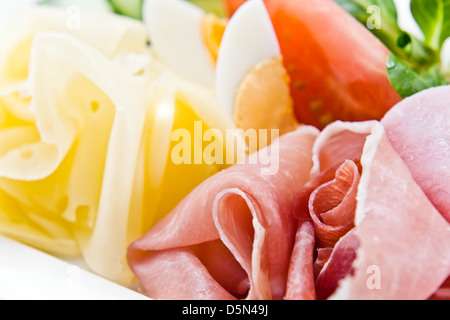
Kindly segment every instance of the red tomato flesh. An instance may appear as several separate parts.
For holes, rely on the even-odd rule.
[[[387,73],[386,63],[389,51],[375,36],[342,8],[332,0],[265,0],[271,18],[280,43],[285,66],[291,78],[291,91],[294,102],[296,117],[302,123],[317,126],[320,130],[335,120],[350,121],[380,120],[388,110],[401,100],[390,84]],[[236,10],[237,2],[241,4],[246,1],[227,1]]]

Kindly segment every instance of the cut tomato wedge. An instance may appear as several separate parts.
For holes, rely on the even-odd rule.
[[[291,91],[294,102],[296,116],[299,122],[315,126],[321,129],[336,120],[349,121],[380,120],[388,110],[401,100],[389,82],[386,64],[389,51],[375,36],[342,8],[331,0],[265,0],[280,43],[285,66],[291,79]],[[227,0],[231,13],[246,1]]]
[[[224,0],[226,9],[229,17],[231,17],[234,13],[246,0]]]

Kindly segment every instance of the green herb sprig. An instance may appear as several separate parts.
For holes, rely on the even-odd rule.
[[[424,36],[423,40],[415,37],[411,34],[401,29],[398,24],[398,13],[393,0],[334,0],[343,8],[369,29],[376,37],[382,41],[391,52],[388,58],[386,67],[391,84],[401,97],[405,98],[425,89],[432,87],[449,84],[450,77],[444,69],[441,59],[441,53],[444,42],[450,35],[450,0],[411,0],[411,11]],[[369,27],[368,23],[374,14],[369,10],[372,6],[377,6],[381,21],[378,27]]]

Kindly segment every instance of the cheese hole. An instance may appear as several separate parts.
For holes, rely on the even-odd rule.
[[[27,160],[31,158],[33,154],[31,150],[29,149],[24,149],[22,150],[21,150],[20,154],[23,159]]]
[[[87,221],[89,217],[89,213],[90,209],[89,206],[81,205],[76,208],[76,216],[78,221],[83,222]]]
[[[99,110],[99,103],[96,101],[92,101],[91,104],[91,110],[94,114],[95,113]]]
[[[56,207],[57,213],[61,213],[65,212],[68,206],[68,196],[66,195],[62,195],[58,200],[56,204]]]
[[[145,70],[144,69],[140,69],[133,74],[136,76],[141,76],[145,74]]]

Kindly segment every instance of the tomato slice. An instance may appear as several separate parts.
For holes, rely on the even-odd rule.
[[[331,0],[265,0],[270,13],[282,50],[285,65],[291,77],[291,89],[297,117],[300,122],[313,125],[322,128],[335,120],[354,121],[381,119],[388,110],[402,99],[393,89],[388,78],[386,64],[389,51],[380,41],[355,19],[336,3]]]
[[[231,17],[234,13],[246,0],[224,0],[225,2],[226,9],[229,17]]]
[[[296,116],[300,123],[313,125],[321,129],[335,120],[349,121],[380,120],[388,110],[402,99],[393,89],[388,78],[386,64],[389,51],[383,44],[362,25],[342,8],[332,0],[264,0],[270,15],[281,46],[285,66],[291,78],[291,91],[294,101]],[[230,8],[234,10],[245,1],[235,1],[227,0]]]

